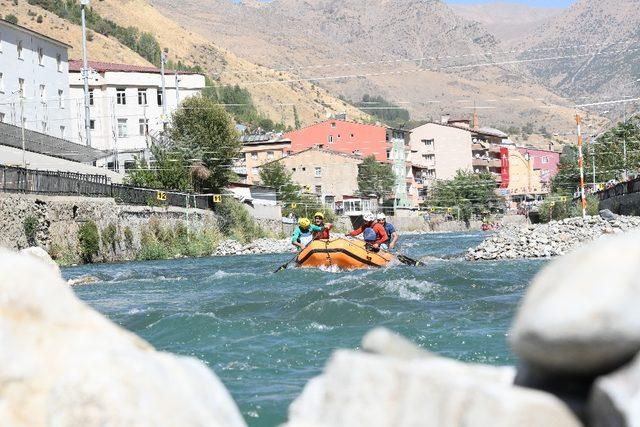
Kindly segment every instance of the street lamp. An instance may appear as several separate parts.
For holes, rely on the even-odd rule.
[[[84,98],[85,120],[85,144],[90,147],[91,145],[90,113],[89,96],[89,85],[88,81],[89,75],[89,70],[87,57],[86,34],[86,25],[85,10],[91,0],[80,0],[81,10],[82,32],[83,65],[82,72],[84,87]]]
[[[165,64],[167,60],[168,52],[168,48],[165,48],[161,53],[161,75],[162,95],[162,99],[163,129],[166,130],[167,118],[167,106],[166,101],[167,97],[165,85]]]

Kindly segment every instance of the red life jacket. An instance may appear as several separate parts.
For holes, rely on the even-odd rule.
[[[315,232],[314,235],[314,240],[323,240],[321,239],[328,240],[330,237],[330,230],[326,228],[323,228],[323,230],[319,232]]]

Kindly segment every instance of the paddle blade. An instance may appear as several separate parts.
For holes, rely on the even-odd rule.
[[[400,254],[401,255],[397,255],[398,260],[402,263],[406,265],[415,266],[421,266],[422,264],[421,262]]]

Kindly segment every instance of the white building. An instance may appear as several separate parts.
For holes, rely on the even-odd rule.
[[[91,71],[89,81],[91,144],[93,148],[119,154],[106,159],[107,166],[112,169],[116,167],[121,171],[133,165],[136,157],[145,156],[152,137],[163,129],[163,124],[177,108],[181,100],[200,93],[205,87],[205,75],[188,72],[175,72],[169,70],[165,72],[165,97],[167,117],[163,117],[163,100],[161,72],[158,68],[89,61]],[[85,145],[84,98],[84,87],[81,73],[82,61],[72,59],[69,64],[72,107],[74,114],[74,141]]]
[[[26,129],[65,139],[71,138],[71,114],[69,98],[68,50],[71,46],[23,27],[0,19],[0,122],[21,126],[23,122]]]

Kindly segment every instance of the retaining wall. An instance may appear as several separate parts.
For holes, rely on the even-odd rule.
[[[607,209],[616,214],[628,216],[640,216],[640,193],[632,193],[623,195],[610,197],[599,202],[599,210]]]

